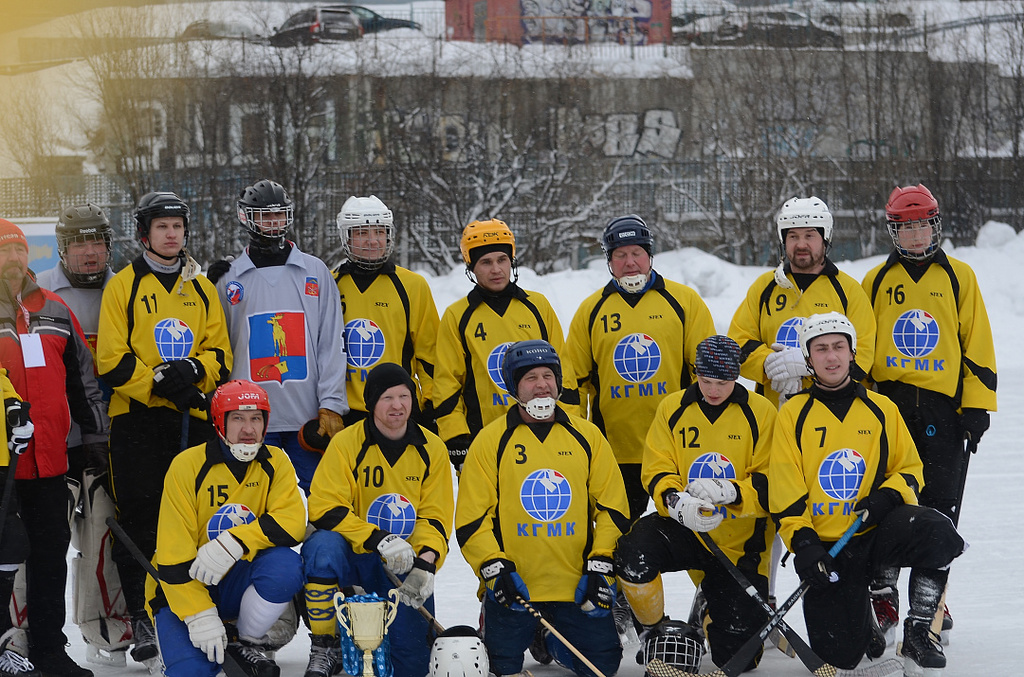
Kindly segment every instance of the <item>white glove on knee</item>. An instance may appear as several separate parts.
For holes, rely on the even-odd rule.
[[[734,503],[737,499],[738,494],[735,484],[729,480],[710,478],[699,478],[690,482],[684,492],[696,498],[718,505],[726,505]]]
[[[766,377],[773,380],[785,378],[789,379],[802,378],[810,375],[804,358],[801,349],[796,347],[788,347],[779,343],[774,343],[771,347],[775,352],[765,358],[764,365],[764,370]]]
[[[187,616],[184,620],[188,628],[189,638],[193,646],[205,653],[209,661],[223,664],[225,651],[227,643],[227,633],[215,606],[190,616]]]
[[[244,554],[244,546],[228,531],[224,531],[215,539],[200,547],[189,571],[191,577],[207,585],[217,585],[227,572]]]
[[[707,501],[696,498],[685,492],[681,493],[673,491],[665,495],[665,503],[670,517],[689,529],[696,532],[708,532],[717,527],[725,516],[715,509],[713,504]]]
[[[378,544],[376,549],[384,561],[386,568],[396,575],[404,575],[412,569],[415,553],[411,545],[398,535],[394,534],[388,534]]]
[[[417,558],[411,571],[403,583],[397,590],[400,601],[415,609],[421,607],[433,593],[436,567],[422,559]]]

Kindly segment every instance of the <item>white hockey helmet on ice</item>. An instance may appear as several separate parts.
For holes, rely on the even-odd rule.
[[[434,640],[429,661],[430,677],[489,677],[489,661],[486,648],[475,630],[469,626],[462,625],[449,628]]]
[[[793,228],[812,228],[819,229],[827,246],[831,243],[833,228],[833,217],[826,204],[819,198],[813,196],[808,198],[792,198],[786,201],[776,216],[777,231],[780,244],[785,248],[786,230]]]
[[[833,312],[812,315],[804,321],[800,334],[801,351],[805,359],[809,361],[810,351],[809,345],[811,340],[819,336],[831,334],[841,334],[847,336],[852,354],[856,354],[857,340],[856,328],[844,314]]]

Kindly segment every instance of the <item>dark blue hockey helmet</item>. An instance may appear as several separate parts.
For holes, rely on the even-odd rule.
[[[518,383],[525,373],[536,367],[547,366],[553,371],[558,387],[558,394],[561,394],[562,372],[559,356],[551,344],[545,340],[536,339],[520,341],[508,347],[503,357],[501,368],[501,375],[507,391],[513,396],[517,398]]]
[[[602,249],[609,260],[614,249],[622,246],[635,245],[641,246],[649,255],[653,254],[654,239],[651,230],[640,216],[633,214],[613,218],[606,226],[602,238]]]

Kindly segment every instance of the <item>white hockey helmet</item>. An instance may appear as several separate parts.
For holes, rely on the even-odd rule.
[[[351,196],[347,199],[337,217],[337,223],[341,238],[343,250],[348,259],[358,266],[370,270],[374,270],[382,266],[392,254],[395,242],[393,212],[377,197],[373,195],[366,197]],[[364,227],[383,227],[386,233],[386,243],[383,251],[373,253],[352,247],[351,233],[353,229]]]
[[[643,661],[644,665],[656,658],[668,665],[692,673],[698,672],[704,650],[704,643],[697,629],[688,623],[666,619],[657,624],[645,637],[643,643]]]
[[[812,339],[819,336],[830,334],[842,334],[847,336],[850,344],[851,352],[855,354],[857,345],[857,335],[854,326],[844,314],[833,312],[812,315],[804,321],[800,334],[800,340],[801,350],[805,360],[809,360],[810,351],[809,344]]]
[[[448,628],[434,640],[429,660],[430,670],[429,677],[489,677],[489,661],[487,651],[477,632],[469,626],[461,625]]]
[[[792,198],[786,201],[776,216],[777,231],[780,244],[785,248],[785,231],[791,228],[801,228],[806,227],[819,229],[826,244],[830,246],[833,229],[833,217],[826,204],[819,198],[814,196],[807,198]]]

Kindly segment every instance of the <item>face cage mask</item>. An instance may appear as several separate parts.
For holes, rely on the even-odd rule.
[[[703,653],[703,646],[690,636],[681,632],[673,632],[669,634],[663,634],[655,632],[645,640],[643,650],[643,657],[645,665],[653,659],[657,658],[666,664],[688,672],[698,673]]]
[[[240,206],[238,212],[238,218],[252,235],[274,242],[283,242],[294,220],[294,209],[291,204],[283,207],[271,208]],[[261,225],[266,217],[278,217],[273,220],[279,224],[284,224],[267,227]]]
[[[345,227],[340,229],[343,251],[348,259],[359,267],[368,270],[375,270],[379,268],[389,259],[393,252],[395,241],[393,224],[389,225],[373,224],[358,224]],[[386,241],[384,251],[380,258],[372,259],[361,255],[358,250],[353,247],[351,237],[352,231],[363,228],[368,229],[384,228],[386,232]]]
[[[58,237],[58,254],[66,275],[77,286],[88,286],[97,285],[103,281],[110,266],[110,239],[106,236],[98,236],[94,232],[87,235],[78,234]],[[102,241],[105,245],[105,253],[99,262],[100,270],[94,273],[84,273],[76,272],[72,269],[71,260],[68,255],[67,250],[69,244],[82,243]]]
[[[939,247],[941,236],[941,218],[937,215],[926,219],[919,219],[903,223],[887,221],[887,228],[896,250],[901,258],[914,261],[923,261],[929,259]],[[911,252],[901,247],[899,241],[899,232],[901,228],[920,227],[924,225],[930,225],[932,230],[930,243],[923,252]]]

